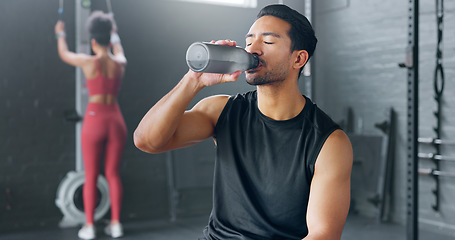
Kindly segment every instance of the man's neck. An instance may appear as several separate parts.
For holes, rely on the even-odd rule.
[[[282,82],[279,86],[273,85],[262,85],[257,87],[258,107],[262,114],[272,119],[277,120],[287,120],[292,118],[298,115],[302,111],[306,101],[300,92],[296,83],[288,83]]]

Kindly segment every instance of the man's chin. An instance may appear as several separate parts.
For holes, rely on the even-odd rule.
[[[262,81],[258,81],[255,79],[248,79],[247,77],[246,82],[250,85],[254,86],[263,85],[267,83]]]
[[[246,74],[246,82],[250,85],[257,85],[254,77],[249,74]]]

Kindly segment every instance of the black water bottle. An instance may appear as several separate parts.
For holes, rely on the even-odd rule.
[[[189,46],[186,55],[187,66],[195,72],[198,72],[228,74],[238,71],[244,71],[256,68],[259,63],[258,57],[245,51],[243,48],[224,45],[220,45],[203,42],[195,42]]]

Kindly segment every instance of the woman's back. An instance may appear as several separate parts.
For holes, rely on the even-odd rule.
[[[103,55],[99,56],[97,55],[93,56],[87,60],[87,64],[82,67],[86,79],[92,79],[96,78],[100,74],[104,77],[109,79],[118,78],[122,78],[125,68],[124,63],[117,60],[109,54],[110,55]]]
[[[100,54],[100,56],[94,56],[88,59],[87,58],[88,63],[83,65],[86,66],[82,68],[86,78],[87,87],[89,92],[89,96],[104,95],[111,95],[112,97],[116,97],[120,90],[121,81],[124,71],[124,66],[125,65],[108,55],[104,55]]]

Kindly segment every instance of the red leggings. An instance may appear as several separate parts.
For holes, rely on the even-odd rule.
[[[121,158],[126,139],[127,132],[125,123],[118,104],[114,104],[110,105],[94,103],[89,103],[86,111],[82,128],[82,149],[85,172],[85,183],[83,187],[83,192],[84,208],[86,216],[86,221],[89,225],[94,223],[94,214],[97,198],[97,181],[100,170],[101,157],[104,151],[105,159],[105,174],[109,187],[109,195],[111,202],[111,220],[120,220],[120,213],[123,190],[119,173]]]

